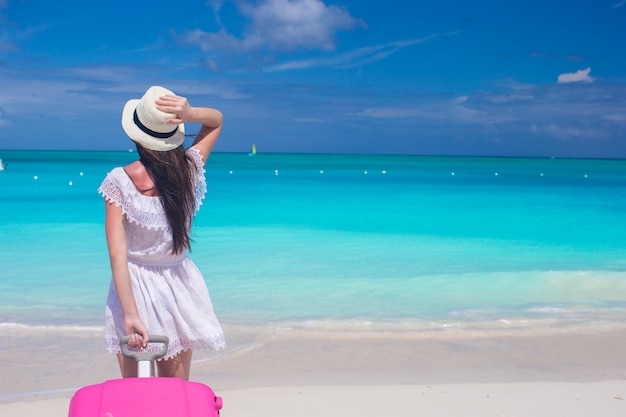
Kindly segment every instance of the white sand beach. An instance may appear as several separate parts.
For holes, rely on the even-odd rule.
[[[196,354],[191,379],[210,385],[224,400],[223,417],[332,416],[435,416],[606,417],[626,415],[626,362],[623,358],[626,330],[616,329],[559,332],[507,333],[491,335],[453,333],[432,335],[405,333],[325,333],[306,331],[272,331],[264,329],[253,332],[227,327],[232,347],[217,354]],[[0,416],[66,416],[71,395],[79,387],[118,377],[113,357],[102,352],[98,330],[91,334],[66,332],[63,338],[40,331],[34,332],[4,330],[0,359],[5,372],[0,384]]]
[[[410,385],[324,386],[304,386],[266,387],[232,390],[221,392],[225,402],[221,415],[225,417],[277,417],[298,416],[302,417],[333,416],[348,416],[377,417],[384,415],[399,417],[429,416],[436,417],[498,416],[505,417],[553,417],[557,416],[578,417],[597,416],[610,417],[624,416],[626,412],[624,380],[587,383],[545,382],[530,383]],[[4,416],[67,416],[69,398],[59,398],[31,402],[0,404],[0,413]]]

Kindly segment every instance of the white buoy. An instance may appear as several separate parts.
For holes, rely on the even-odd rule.
[[[386,174],[387,172],[388,171],[384,170],[383,169],[382,174]]]
[[[82,171],[78,174],[81,176],[85,175],[84,174]]]
[[[69,186],[72,186],[73,184],[72,180],[71,182],[70,180],[68,183]]]
[[[34,180],[38,180],[38,176],[36,175],[32,178],[34,178]]]

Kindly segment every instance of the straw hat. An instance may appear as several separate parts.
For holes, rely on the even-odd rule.
[[[160,97],[168,94],[175,95],[172,91],[160,86],[152,86],[146,92],[141,99],[132,99],[128,101],[124,107],[122,115],[122,126],[127,135],[135,142],[140,144],[148,149],[158,151],[168,151],[176,148],[183,143],[185,135],[184,124],[167,123],[167,118],[176,118],[176,114],[166,113],[161,111],[156,108],[156,100]]]

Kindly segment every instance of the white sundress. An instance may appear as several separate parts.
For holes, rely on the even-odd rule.
[[[164,359],[170,359],[184,350],[210,349],[217,350],[226,346],[222,329],[214,313],[208,289],[201,273],[185,252],[178,254],[172,253],[173,243],[171,231],[159,196],[143,196],[123,169],[119,167],[111,170],[97,190],[107,200],[122,208],[128,248],[128,267],[135,299],[140,317],[150,334],[168,336],[169,347]],[[123,314],[113,281],[111,280],[105,311],[106,324],[105,335],[105,348],[107,352],[120,353],[119,338],[125,334]],[[206,183],[204,167],[201,154],[196,148],[192,147],[187,150],[198,168],[196,177],[195,206],[198,211],[206,192]]]

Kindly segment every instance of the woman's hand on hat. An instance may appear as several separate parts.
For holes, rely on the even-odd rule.
[[[171,113],[177,116],[174,118],[168,118],[166,122],[170,123],[179,124],[193,120],[195,109],[190,105],[185,97],[173,95],[163,95],[156,102],[157,109],[166,113]]]

